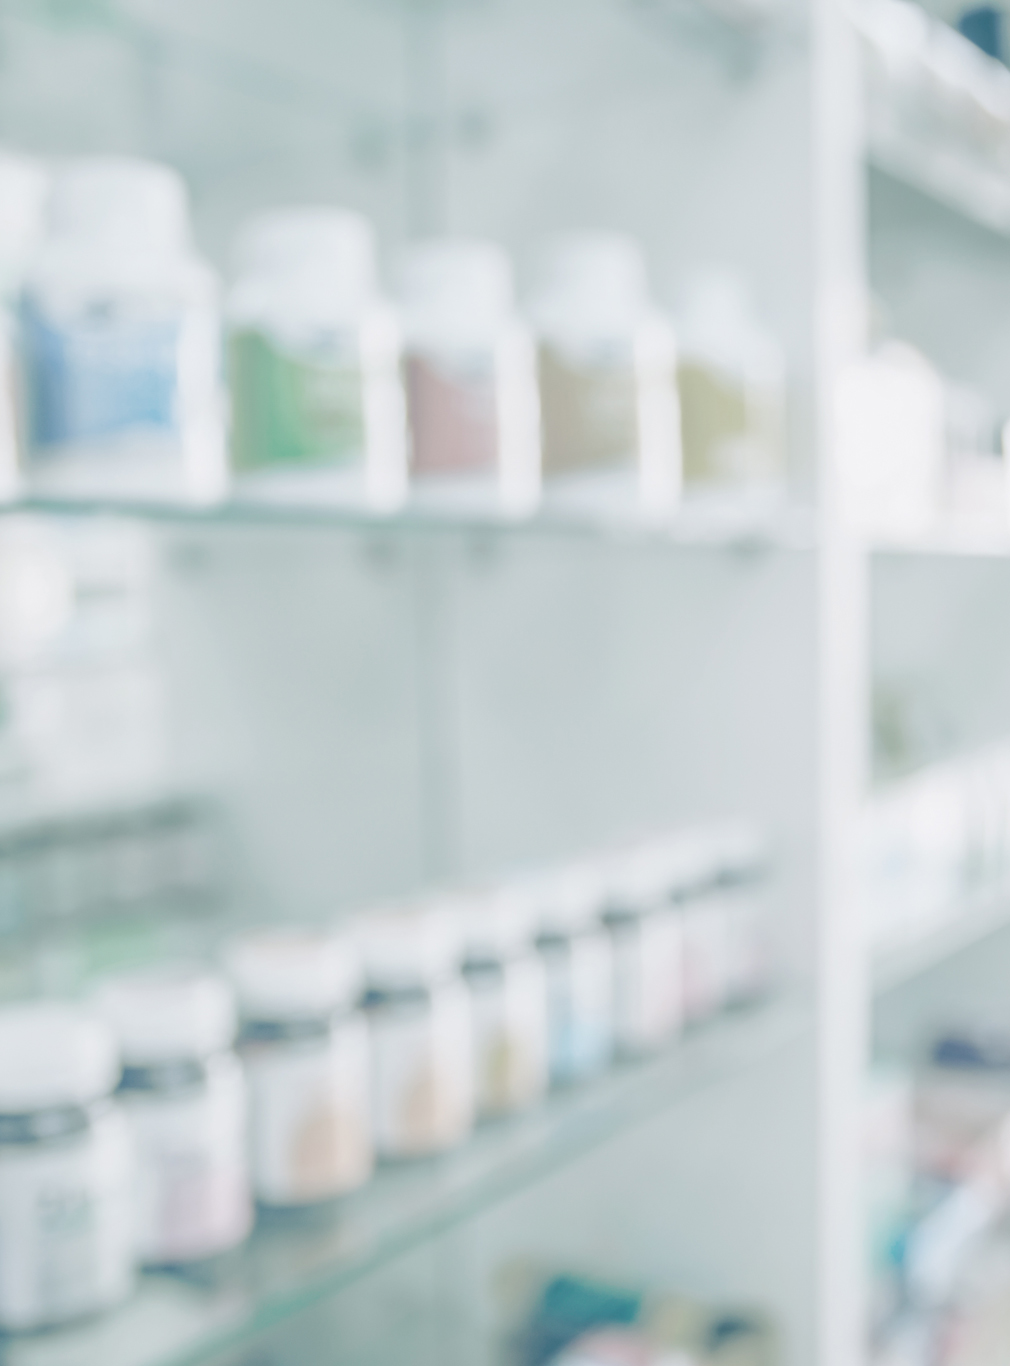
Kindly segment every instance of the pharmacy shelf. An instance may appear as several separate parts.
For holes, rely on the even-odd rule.
[[[25,515],[65,518],[109,516],[142,521],[203,527],[228,526],[283,526],[330,527],[399,534],[435,534],[457,532],[488,534],[650,540],[714,549],[811,549],[816,541],[812,514],[801,506],[687,503],[675,514],[659,518],[649,518],[618,501],[609,506],[602,500],[550,504],[529,515],[510,516],[488,505],[415,500],[386,513],[325,496],[303,501],[291,498],[229,498],[210,503],[164,499],[61,498],[46,496],[26,496],[0,504],[0,516]]]
[[[799,997],[782,997],[727,1015],[695,1031],[670,1050],[647,1061],[617,1067],[599,1081],[559,1093],[528,1116],[484,1126],[464,1148],[446,1157],[384,1167],[366,1189],[322,1210],[263,1218],[245,1249],[187,1272],[144,1275],[132,1300],[114,1313],[75,1328],[27,1337],[0,1339],[0,1360],[7,1366],[194,1366],[249,1341],[278,1322],[347,1287],[363,1275],[488,1208],[612,1138],[697,1095],[730,1083],[810,1032],[812,1008]]]
[[[996,933],[1010,927],[1010,885],[1002,885],[968,893],[873,945],[871,953],[871,976],[874,993],[882,994],[898,987]]]
[[[970,221],[1002,235],[1010,236],[1010,169],[981,158],[972,158],[934,138],[914,136],[893,122],[884,111],[871,111],[868,126],[867,156],[870,164],[886,175],[926,195]]]

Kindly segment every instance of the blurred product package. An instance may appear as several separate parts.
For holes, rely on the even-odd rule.
[[[684,307],[677,317],[679,352],[678,377],[682,412],[685,492],[697,496],[767,497],[783,495],[786,481],[786,388],[784,359],[780,348],[757,319],[743,283],[731,272],[711,270],[701,273],[689,284]]]
[[[495,1286],[498,1310],[505,1325],[505,1360],[509,1366],[664,1366],[780,1366],[781,1348],[774,1324],[766,1313],[750,1306],[706,1304],[689,1297],[651,1289],[629,1288],[591,1275],[553,1271],[533,1261],[517,1259],[499,1268]]]
[[[0,1330],[26,1330],[54,1326],[110,1307],[125,1298],[133,1285],[133,1162],[129,1130],[121,1109],[111,1098],[121,1074],[114,1036],[99,1020],[74,1007],[46,1002],[0,1008]]]
[[[366,981],[365,1003],[372,1047],[373,1132],[378,1154],[390,1158],[412,1157],[453,1148],[465,1140],[473,1128],[476,1105],[473,1058],[473,1023],[468,993],[459,972],[464,951],[457,919],[436,902],[378,911],[362,918],[359,931]]]
[[[851,528],[866,535],[899,538],[920,536],[935,529],[942,508],[944,465],[944,392],[939,375],[924,357],[912,347],[893,341],[882,344],[870,355],[851,364],[839,377],[836,398],[836,436],[842,512]]]
[[[229,368],[232,396],[231,461],[244,491],[311,501],[314,496],[335,497],[381,509],[395,508],[407,492],[407,447],[405,402],[400,372],[401,336],[397,314],[379,293],[374,236],[369,222],[358,214],[323,206],[276,208],[248,220],[234,247],[237,277],[227,303]]]
[[[521,513],[535,509],[540,493],[540,441],[536,354],[532,336],[516,311],[510,260],[494,242],[449,238],[421,241],[408,251],[403,265],[401,293],[405,339],[405,361],[412,446],[412,477],[420,492],[442,498],[477,496],[506,512]]]
[[[68,162],[55,175],[45,236],[27,268],[20,304],[19,351],[25,397],[25,474],[32,488],[67,496],[215,498],[223,491],[225,473],[219,331],[219,289],[216,275],[191,246],[186,188],[177,173],[163,165],[129,158],[95,158]]]
[[[676,377],[676,341],[672,324],[649,298],[644,259],[636,240],[618,235],[574,234],[549,241],[540,254],[536,286],[527,306],[538,340],[545,491],[552,500],[588,509],[629,507],[644,515],[664,518],[676,509],[680,499],[682,478],[681,423]]]
[[[527,899],[510,895],[508,888],[470,896],[459,894],[459,916],[464,948],[463,972],[470,994],[473,1014],[475,1067],[478,1113],[485,1117],[520,1111],[545,1098],[549,1084],[547,976],[544,963],[536,949],[534,911]]]
[[[137,1167],[134,1214],[137,1257],[148,1266],[203,1259],[236,1246],[250,1233],[253,1215],[246,1152],[246,1086],[239,1061],[233,1050],[236,1025],[235,1004],[225,981],[200,969],[177,968],[153,970],[109,978],[97,988],[91,1004],[115,1033],[124,1065],[118,1093],[133,1134]]]
[[[0,153],[0,501],[16,495],[21,482],[17,401],[18,383],[16,361],[16,307],[26,268],[41,236],[50,184],[50,172],[40,160],[3,149]]]
[[[250,933],[227,946],[224,963],[237,993],[241,1020],[239,1044],[250,1092],[250,1154],[254,1191],[259,1202],[276,1206],[301,1205],[332,1198],[361,1186],[372,1175],[373,1153],[367,1028],[358,1007],[362,969],[349,937],[317,931],[278,928]]]

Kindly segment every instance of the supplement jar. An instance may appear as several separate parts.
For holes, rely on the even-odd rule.
[[[472,1021],[469,994],[460,975],[462,948],[456,916],[436,906],[425,904],[379,911],[366,918],[359,931],[366,973],[365,1003],[371,1038],[374,1136],[379,1155],[392,1158],[412,1157],[446,1150],[463,1141],[472,1128],[475,1108]]]
[[[367,1028],[358,1006],[362,978],[358,959],[348,939],[320,931],[279,929],[251,934],[231,944],[227,954],[228,971],[237,993],[241,1017],[240,1050],[248,1081],[250,1150],[254,1194],[264,1204],[283,1206],[298,1205],[329,1199],[364,1184],[373,1168]]]
[[[257,489],[271,496],[302,496],[316,490],[381,508],[397,506],[407,492],[407,448],[405,401],[400,373],[401,343],[398,317],[379,295],[373,234],[369,223],[358,214],[320,206],[271,210],[248,221],[236,246],[237,278],[228,302],[228,351],[232,398],[231,460],[247,494]]]
[[[767,843],[759,831],[746,822],[717,828],[712,831],[717,880],[707,896],[721,904],[726,936],[726,999],[729,1004],[747,1003],[772,989],[776,965],[776,957],[769,921],[767,898],[770,875],[770,857]]]
[[[534,946],[533,906],[527,898],[504,891],[461,900],[460,916],[464,945],[463,974],[471,995],[474,1033],[474,1055],[478,1113],[491,1116],[517,1111],[532,1105],[546,1094],[549,1082],[548,1047],[547,984],[544,962]]]
[[[547,973],[550,1076],[553,1083],[562,1084],[581,1080],[604,1069],[611,1060],[614,1049],[614,962],[611,938],[601,921],[607,889],[599,870],[587,864],[568,868],[531,885],[514,887],[512,893],[534,898],[537,906],[537,944]]]
[[[239,1244],[249,1233],[253,1217],[246,1158],[246,1090],[240,1064],[232,1048],[236,1024],[233,998],[224,980],[203,971],[181,967],[109,978],[97,991],[93,1002],[119,1038],[124,1067],[118,1093],[132,1128],[137,1155],[136,1228],[138,1258],[145,1264],[177,1263],[208,1257]]]
[[[755,316],[744,285],[730,272],[709,271],[695,278],[688,291],[685,310],[677,322],[680,345],[679,381],[682,411],[685,490],[692,494],[748,495],[782,493],[786,476],[786,396],[784,360],[780,348]]]
[[[501,248],[491,242],[447,238],[417,243],[404,261],[402,289],[408,404],[412,444],[412,475],[417,491],[442,497],[483,494],[496,500],[502,508],[516,513],[533,509],[540,495],[539,407],[535,349],[532,336],[515,309],[510,261]]]
[[[678,505],[681,482],[681,439],[674,331],[668,319],[649,301],[644,261],[637,242],[626,237],[585,234],[555,239],[542,254],[539,286],[528,307],[538,340],[544,476],[551,493],[610,503],[628,500],[643,513],[665,516]]]
[[[604,921],[610,931],[614,963],[614,1024],[616,1048],[623,1054],[634,1055],[662,1046],[679,1032],[684,1016],[682,919],[670,898],[672,880],[676,875],[676,859],[669,846],[660,841],[647,841],[620,852],[606,865],[607,899]]]
[[[126,158],[97,158],[71,162],[54,179],[47,233],[28,270],[21,298],[19,339],[27,410],[25,423],[27,475],[34,486],[70,495],[219,497],[225,476],[220,351],[219,289],[214,271],[191,249],[187,197],[181,178],[167,166]]]
[[[115,1038],[101,1021],[70,1007],[40,1003],[0,1009],[0,1329],[19,1330],[50,1326],[107,1308],[127,1296],[134,1278],[130,1198],[133,1189],[129,1131],[119,1108],[110,1098],[120,1074]]]

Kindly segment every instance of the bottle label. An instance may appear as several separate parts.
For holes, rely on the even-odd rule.
[[[547,970],[550,1066],[552,1079],[559,1082],[574,1081],[602,1070],[610,1060],[613,1040],[613,957],[608,935],[604,933],[582,934],[568,941],[565,951],[545,954]]]
[[[409,413],[413,444],[412,463],[414,472],[421,475],[495,471],[498,461],[496,382],[493,352],[460,358],[414,353],[406,361]]]
[[[29,298],[22,307],[21,332],[27,394],[29,442],[36,452],[143,431],[171,437],[177,434],[181,322],[177,318],[123,316],[113,303],[93,308],[65,323],[49,318],[38,304]]]
[[[600,468],[611,468],[635,463],[638,445],[637,394],[634,361],[632,353],[592,357],[570,356],[554,346],[542,345],[539,357],[544,473],[549,476],[569,474]]]
[[[229,341],[229,363],[232,391],[232,451],[235,468],[245,471],[294,466],[351,465],[363,462],[366,442],[363,369],[358,349],[351,337],[336,333],[321,333],[297,347],[284,344],[254,328],[235,330]]]
[[[472,993],[479,1109],[486,1114],[498,1114],[526,1107],[542,1097],[548,1082],[546,981],[542,961],[533,956],[506,964],[498,977]]]

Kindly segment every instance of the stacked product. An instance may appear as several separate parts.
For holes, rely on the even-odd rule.
[[[645,515],[666,516],[678,505],[682,479],[681,424],[676,375],[676,341],[671,323],[649,297],[644,259],[636,241],[626,237],[588,234],[559,238],[543,249],[538,286],[528,305],[538,338],[544,475],[553,493],[593,504],[614,501],[629,493]]]
[[[286,489],[281,477],[294,474],[296,492],[306,475],[325,474],[329,490],[380,509],[397,507],[406,493],[406,438],[403,395],[400,377],[401,336],[397,315],[379,294],[374,239],[370,224],[358,214],[322,207],[275,209],[248,222],[235,249],[239,274],[228,303],[229,363],[232,392],[232,463],[247,485],[252,475],[275,496]]]
[[[364,914],[336,929],[253,931],[223,946],[224,975],[199,967],[162,968],[105,979],[91,994],[89,1013],[53,1004],[0,1010],[0,1327],[17,1329],[57,1323],[112,1303],[127,1293],[135,1266],[200,1261],[240,1244],[252,1226],[253,1204],[296,1207],[331,1200],[367,1183],[376,1157],[395,1161],[445,1152],[464,1143],[476,1123],[529,1109],[557,1088],[586,1082],[613,1062],[663,1048],[683,1026],[766,991],[771,981],[762,895],[768,856],[752,829],[735,825],[660,837],[487,889],[442,893]]]
[[[26,399],[24,464],[26,477],[33,486],[62,494],[217,497],[224,488],[223,407],[219,376],[219,292],[216,276],[191,247],[186,189],[180,177],[164,165],[122,158],[98,158],[71,163],[54,178],[46,235],[28,267],[21,296],[19,350]]]

